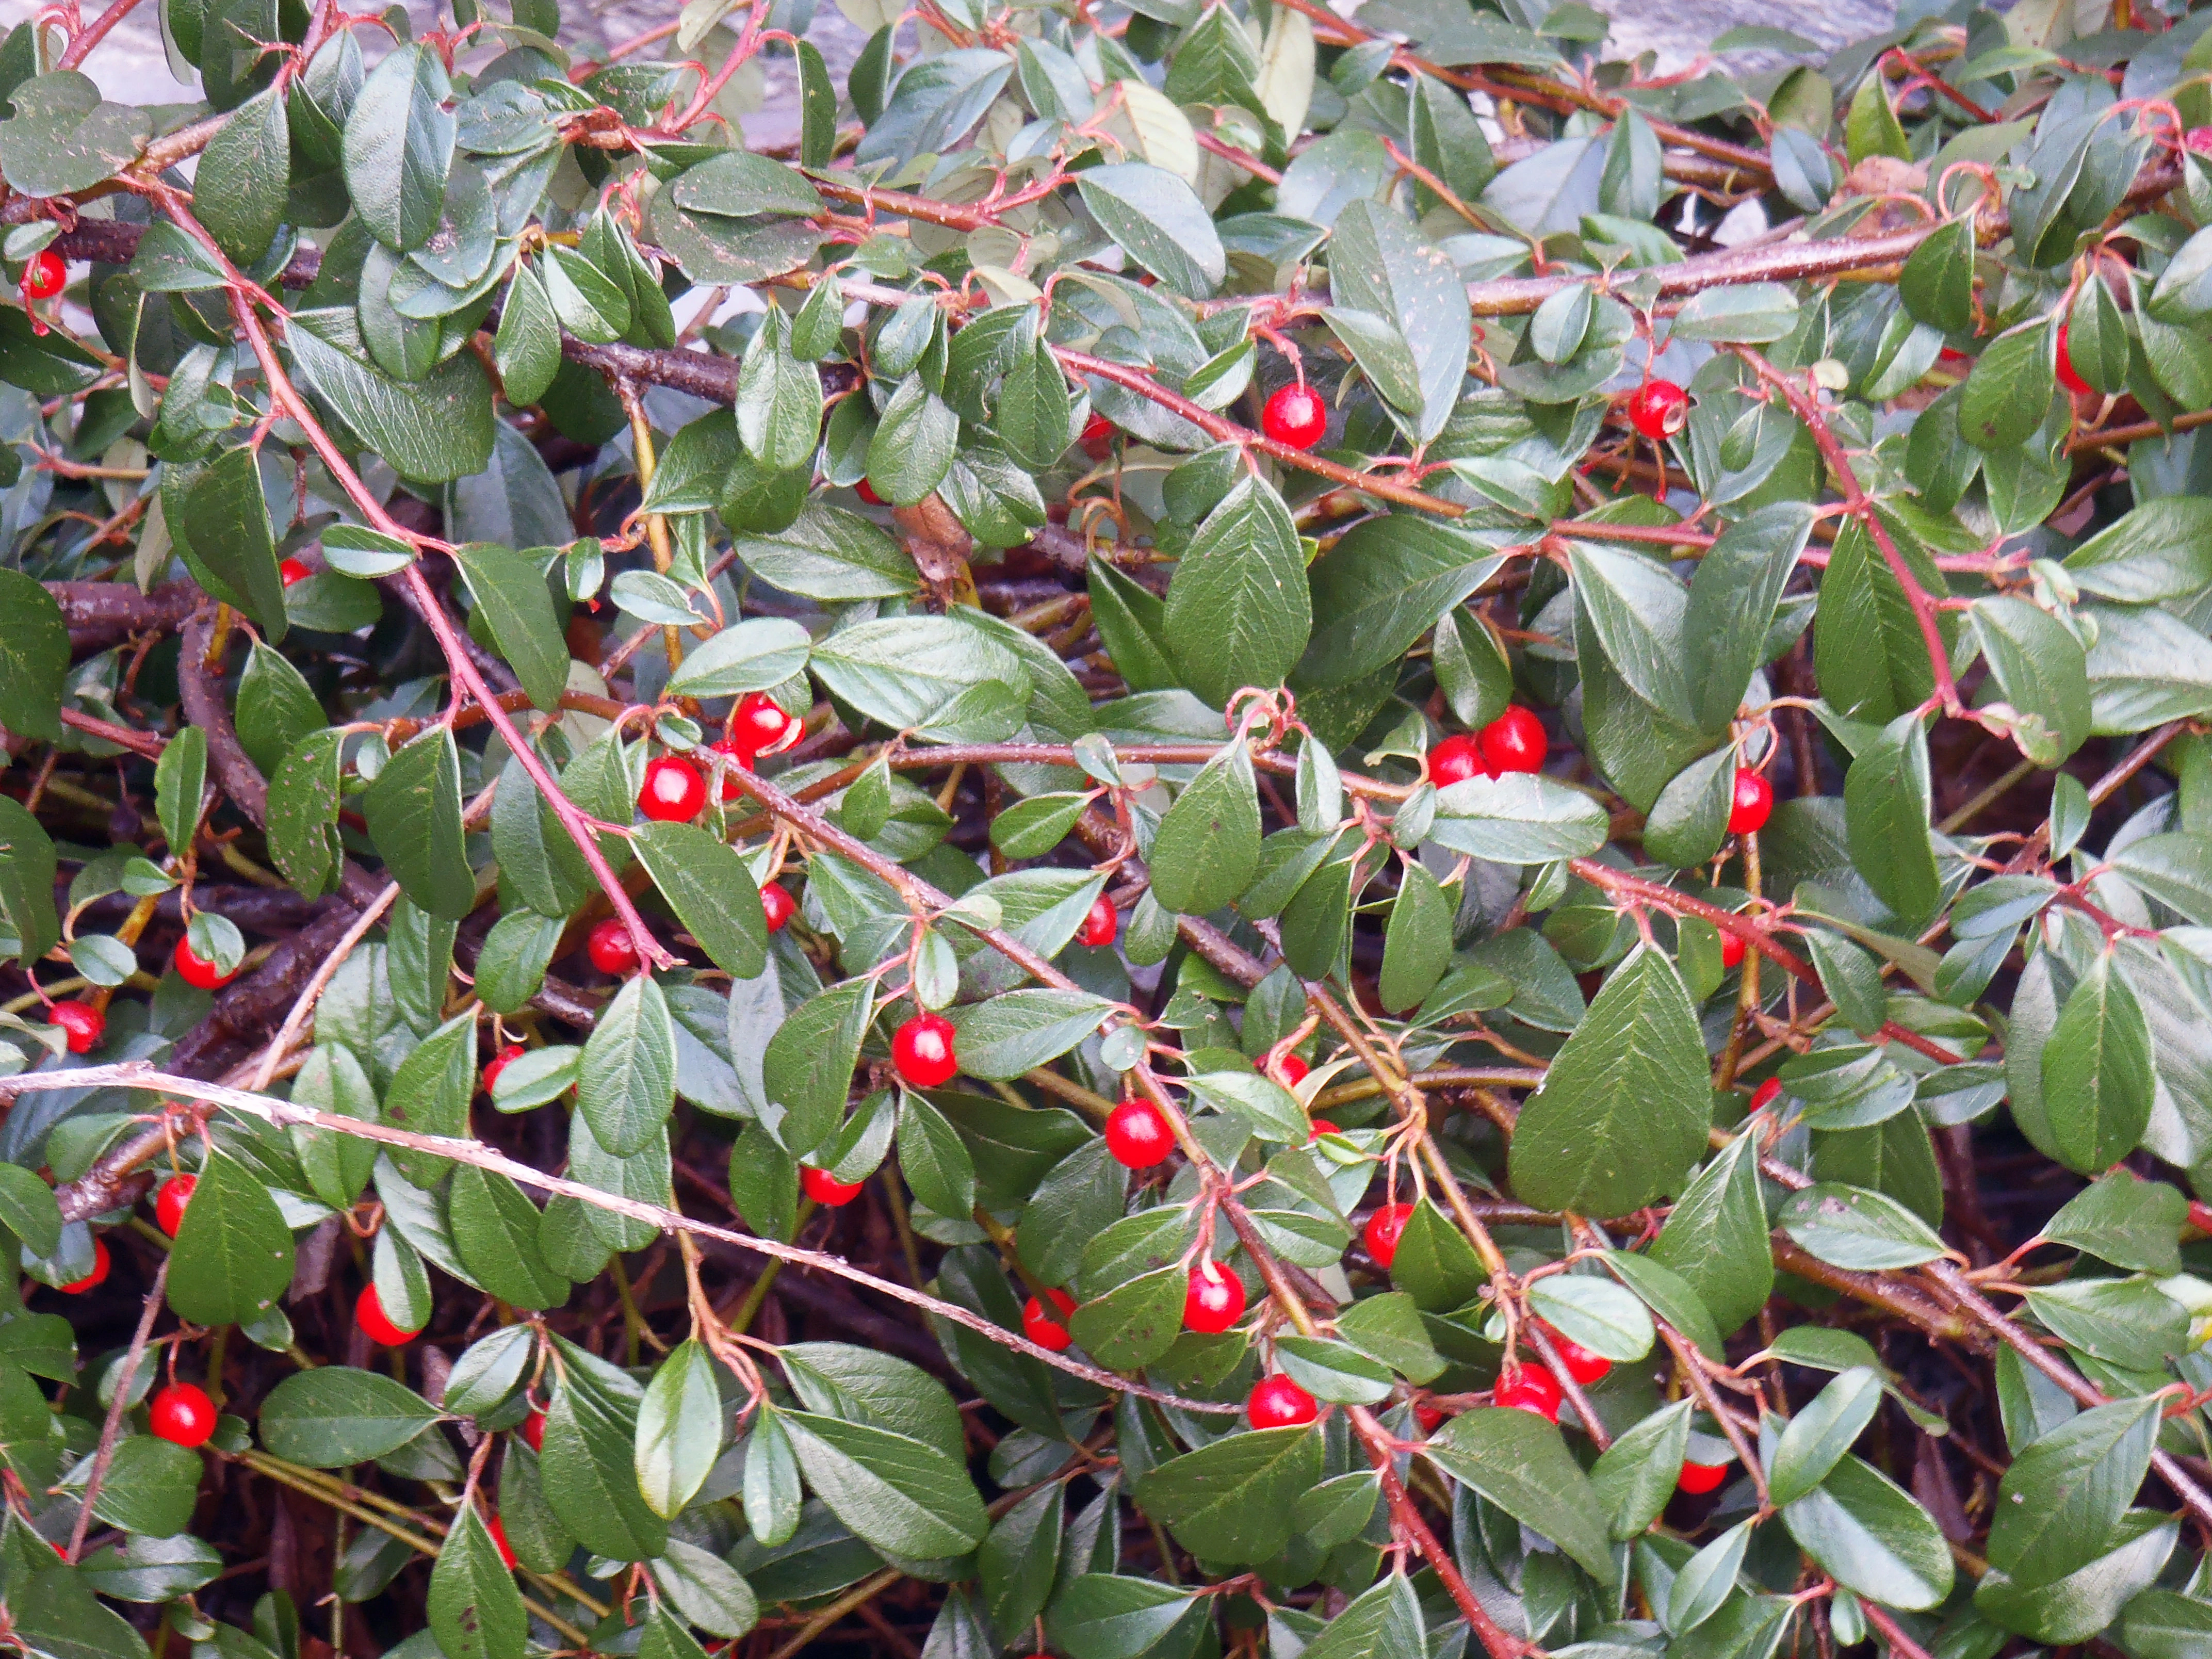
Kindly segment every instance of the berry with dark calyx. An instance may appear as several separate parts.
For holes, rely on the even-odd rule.
[[[1277,1374],[1262,1378],[1255,1385],[1247,1399],[1246,1416],[1253,1429],[1303,1426],[1315,1421],[1320,1413],[1318,1403],[1312,1395],[1288,1377]]]
[[[925,1011],[907,1019],[896,1030],[891,1045],[894,1065],[901,1079],[910,1087],[922,1089],[939,1088],[951,1079],[959,1069],[955,1048],[956,1031],[951,1023],[940,1014]]]
[[[2070,394],[2079,397],[2094,396],[2094,390],[2076,371],[2070,356],[2068,324],[2062,320],[2056,330],[2056,375],[2060,385]]]
[[[1209,1259],[1191,1268],[1183,1314],[1184,1328],[1202,1334],[1216,1334],[1225,1331],[1242,1317],[1247,1307],[1247,1294],[1239,1277]]]
[[[1400,1203],[1380,1206],[1370,1216],[1363,1231],[1363,1241],[1370,1258],[1387,1271],[1392,1266],[1399,1243],[1413,1212],[1413,1205]]]
[[[803,734],[804,723],[788,714],[765,692],[752,692],[741,698],[732,716],[728,741],[734,743],[740,756],[763,757],[779,753],[796,744]]]
[[[179,1173],[161,1184],[155,1199],[155,1218],[162,1231],[173,1238],[177,1237],[187,1207],[197,1185],[197,1176]]]
[[[1066,1291],[1055,1289],[1046,1292],[1054,1310],[1048,1314],[1043,1302],[1033,1295],[1024,1305],[1022,1316],[1022,1334],[1037,1346],[1055,1352],[1064,1352],[1073,1343],[1072,1335],[1065,1321],[1076,1306],[1073,1297]]]
[[[1685,1461],[1678,1477],[1678,1488],[1684,1492],[1692,1495],[1701,1495],[1711,1492],[1720,1486],[1727,1476],[1729,1465],[1711,1465]]]
[[[64,1293],[75,1295],[87,1293],[107,1279],[112,1266],[111,1253],[104,1240],[95,1237],[94,1241],[94,1262],[91,1271],[83,1278],[57,1286]]]
[[[1771,1078],[1759,1085],[1752,1096],[1749,1104],[1749,1111],[1755,1112],[1764,1109],[1779,1097],[1784,1089],[1779,1078]]]
[[[1570,1376],[1578,1384],[1588,1385],[1601,1380],[1613,1369],[1610,1360],[1585,1348],[1545,1323],[1542,1327],[1543,1332]]]
[[[1741,966],[1747,953],[1747,945],[1741,936],[1733,933],[1723,933],[1720,943],[1722,961],[1724,969],[1732,970]]]
[[[1532,711],[1520,705],[1511,705],[1496,720],[1486,726],[1479,735],[1480,750],[1486,769],[1495,774],[1519,772],[1534,773],[1540,770],[1548,752],[1548,738],[1540,720]]]
[[[1280,386],[1267,401],[1262,410],[1261,428],[1265,437],[1277,443],[1302,451],[1312,449],[1326,433],[1328,412],[1322,398],[1303,381]]]
[[[1093,903],[1078,930],[1077,941],[1086,947],[1095,949],[1111,946],[1118,934],[1118,915],[1110,899],[1103,892]]]
[[[392,1348],[404,1346],[419,1334],[419,1330],[401,1329],[387,1315],[374,1283],[364,1287],[357,1298],[355,1309],[355,1323],[373,1341],[384,1347]]]
[[[494,1513],[486,1522],[486,1530],[494,1541],[504,1565],[511,1573],[518,1568],[518,1560],[510,1545],[501,1517]]]
[[[1648,380],[1629,397],[1626,407],[1630,423],[1638,435],[1653,441],[1671,438],[1681,431],[1687,419],[1688,397],[1681,386],[1667,380],[1656,379]]]
[[[787,889],[778,883],[769,882],[759,890],[767,930],[771,933],[780,932],[796,914],[796,901]]]
[[[1739,768],[1735,775],[1727,827],[1729,833],[1736,835],[1754,834],[1763,829],[1771,816],[1773,802],[1772,786],[1763,775],[1748,768]]]
[[[1122,1100],[1109,1115],[1103,1131],[1109,1155],[1126,1168],[1139,1170],[1152,1168],[1164,1161],[1175,1148],[1174,1136],[1163,1114],[1148,1100],[1133,1098]]]
[[[542,1452],[545,1422],[544,1413],[532,1409],[515,1431],[533,1452]]]
[[[1477,738],[1460,733],[1440,741],[1427,755],[1430,781],[1440,789],[1479,775],[1495,776],[1494,772],[1485,762]]]
[[[288,557],[281,562],[279,570],[281,583],[287,588],[309,578],[313,573],[307,564],[298,559]]]
[[[690,761],[671,755],[656,757],[648,763],[637,801],[638,811],[647,818],[659,822],[687,822],[697,816],[707,802],[707,787],[704,780]]]
[[[225,973],[213,962],[199,957],[193,949],[188,935],[179,939],[173,957],[173,965],[179,976],[189,985],[203,990],[219,989],[238,976],[237,968]]]
[[[841,1182],[830,1171],[809,1165],[802,1165],[799,1171],[801,1188],[805,1196],[826,1207],[836,1208],[849,1204],[860,1194],[864,1183]]]
[[[1501,1377],[1493,1392],[1493,1402],[1498,1407],[1529,1412],[1556,1424],[1563,1395],[1557,1381],[1547,1369],[1534,1365],[1524,1365]]]
[[[48,1011],[51,1021],[64,1031],[68,1052],[82,1054],[90,1051],[102,1039],[106,1022],[104,1012],[90,1004],[78,1000],[54,1004]]]
[[[1310,1073],[1310,1066],[1304,1059],[1295,1054],[1285,1054],[1274,1062],[1270,1074],[1285,1088],[1295,1090]]]
[[[586,956],[592,965],[601,972],[623,977],[635,970],[641,959],[628,926],[620,918],[607,918],[594,925],[586,938]]]
[[[61,293],[66,284],[67,274],[65,264],[59,255],[50,249],[42,250],[27,262],[20,285],[22,292],[28,300],[49,299]]]
[[[188,1383],[171,1383],[155,1393],[149,1404],[149,1426],[151,1435],[189,1449],[202,1446],[215,1432],[218,1415],[211,1398],[199,1387]]]
[[[494,1094],[497,1079],[507,1066],[526,1052],[521,1044],[508,1044],[502,1048],[490,1062],[483,1067],[482,1074],[483,1088],[487,1096]]]
[[[1094,461],[1103,461],[1110,452],[1115,427],[1103,415],[1094,412],[1089,417],[1080,434],[1079,442],[1086,455]]]

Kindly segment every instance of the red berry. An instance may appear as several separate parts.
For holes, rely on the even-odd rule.
[[[1212,1334],[1224,1332],[1243,1315],[1247,1306],[1247,1293],[1238,1277],[1209,1259],[1190,1270],[1183,1316],[1184,1328],[1197,1334]]]
[[[1493,1392],[1493,1403],[1498,1407],[1530,1412],[1556,1424],[1563,1395],[1556,1380],[1547,1370],[1539,1366],[1523,1365],[1513,1373],[1501,1377]]]
[[[620,976],[635,971],[641,959],[627,925],[617,918],[607,918],[594,925],[586,938],[586,955],[592,965],[602,972]]]
[[[188,1449],[197,1449],[211,1437],[217,1423],[217,1412],[210,1396],[199,1387],[187,1383],[171,1383],[155,1393],[149,1406],[149,1430],[155,1437]]]
[[[789,715],[765,692],[752,692],[741,698],[732,716],[729,738],[740,756],[763,757],[779,753],[796,744],[803,734],[804,723]]]
[[[1327,1119],[1316,1117],[1310,1120],[1309,1145],[1323,1134],[1334,1134],[1342,1133],[1334,1123]]]
[[[1094,412],[1090,416],[1080,435],[1079,442],[1087,455],[1094,461],[1103,461],[1109,453],[1115,428],[1112,422],[1101,414]]]
[[[707,802],[706,781],[689,761],[673,755],[659,757],[648,763],[637,801],[638,811],[646,817],[660,822],[687,822],[696,817]]]
[[[495,1543],[505,1567],[510,1571],[515,1571],[518,1565],[517,1559],[508,1541],[501,1518],[495,1513],[486,1522],[486,1529]]]
[[[884,504],[882,498],[876,493],[866,478],[863,477],[854,487],[857,494],[862,501],[872,506],[881,506]]]
[[[1715,1490],[1724,1481],[1729,1465],[1711,1465],[1684,1462],[1678,1480],[1678,1486],[1682,1492],[1693,1495],[1703,1495]]]
[[[1762,775],[1747,768],[1739,768],[1735,775],[1728,826],[1729,833],[1741,835],[1758,833],[1767,823],[1773,805],[1772,787]]]
[[[534,1452],[542,1452],[545,1420],[544,1413],[532,1410],[515,1431]]]
[[[841,1207],[851,1202],[861,1191],[863,1183],[841,1182],[830,1171],[808,1165],[802,1165],[799,1171],[802,1191],[806,1197],[826,1207]]]
[[[1286,1376],[1278,1374],[1264,1377],[1255,1384],[1248,1397],[1246,1414],[1254,1429],[1299,1426],[1314,1422],[1319,1414],[1318,1404],[1311,1395]]]
[[[1413,1205],[1402,1203],[1382,1205],[1371,1214],[1363,1231],[1363,1241],[1370,1256],[1387,1271],[1392,1265],[1398,1246],[1413,1212]]]
[[[1285,1054],[1274,1063],[1271,1072],[1275,1079],[1284,1086],[1294,1090],[1310,1074],[1310,1067],[1304,1060],[1294,1054]]]
[[[770,882],[759,890],[767,928],[769,933],[780,932],[791,920],[796,912],[796,902],[788,890],[779,883]]]
[[[2183,146],[2185,150],[2200,155],[2212,155],[2212,126],[2198,126],[2189,129],[2184,135]]]
[[[2071,394],[2077,396],[2094,396],[2094,389],[2076,371],[2070,358],[2068,325],[2062,320],[2056,330],[2056,374],[2060,385]]]
[[[1104,1132],[1109,1153],[1121,1165],[1133,1170],[1149,1169],[1164,1161],[1175,1147],[1174,1138],[1165,1118],[1151,1101],[1133,1098],[1122,1101],[1113,1109],[1106,1122]]]
[[[1542,1329],[1568,1374],[1577,1383],[1587,1385],[1601,1381],[1613,1369],[1610,1360],[1585,1348],[1545,1323]]]
[[[1771,1104],[1782,1093],[1783,1086],[1778,1078],[1771,1078],[1759,1085],[1752,1096],[1749,1107],[1750,1111],[1756,1112]]]
[[[356,1301],[355,1311],[356,1325],[374,1341],[386,1349],[404,1346],[419,1334],[419,1330],[404,1330],[397,1326],[386,1313],[374,1283],[364,1287]]]
[[[313,574],[308,566],[298,559],[287,557],[280,562],[279,572],[283,586],[289,587],[308,578]]]
[[[1280,387],[1267,398],[1262,412],[1261,426],[1264,435],[1274,442],[1299,450],[1309,450],[1320,441],[1328,426],[1328,411],[1321,397],[1302,381]]]
[[[155,1205],[156,1221],[162,1231],[173,1238],[177,1237],[187,1206],[196,1188],[197,1176],[190,1174],[180,1174],[172,1177],[161,1185],[156,1195]]]
[[[1086,947],[1096,949],[1111,946],[1118,934],[1118,915],[1110,899],[1103,892],[1092,904],[1077,933],[1077,941]]]
[[[1428,758],[1430,779],[1440,789],[1478,775],[1494,776],[1494,770],[1485,763],[1477,738],[1461,733],[1442,740],[1430,752]]]
[[[1721,938],[1721,957],[1724,969],[1732,970],[1741,966],[1747,952],[1747,947],[1743,939],[1732,933],[1723,933]]]
[[[100,1041],[106,1022],[104,1012],[88,1003],[78,1000],[55,1004],[49,1009],[49,1018],[65,1032],[68,1052],[76,1054],[88,1053]]]
[[[709,752],[728,757],[738,765],[750,769],[754,761],[754,752],[735,738],[726,737],[708,745]],[[742,787],[733,773],[726,770],[723,774],[720,788],[720,799],[726,803],[737,799],[742,793]]]
[[[187,984],[204,990],[213,990],[228,984],[237,976],[238,969],[224,972],[211,961],[200,957],[191,947],[187,935],[178,942],[173,960],[176,971]]]
[[[1655,441],[1674,436],[1680,431],[1687,420],[1688,398],[1682,386],[1663,379],[1645,381],[1628,399],[1627,410],[1631,425],[1638,435]]]
[[[50,299],[61,292],[66,283],[66,265],[59,256],[49,249],[40,252],[27,264],[21,281],[21,290],[29,300]]]
[[[1065,1321],[1077,1305],[1070,1294],[1056,1289],[1047,1292],[1057,1316],[1047,1313],[1043,1302],[1033,1296],[1025,1303],[1022,1317],[1022,1333],[1030,1342],[1054,1352],[1063,1352],[1072,1345],[1073,1338]]]
[[[1446,1419],[1446,1413],[1442,1408],[1426,1401],[1415,1401],[1413,1407],[1415,1422],[1424,1435],[1433,1434]]]
[[[489,1096],[494,1092],[498,1078],[507,1066],[526,1052],[520,1044],[510,1044],[502,1048],[490,1062],[483,1068],[482,1081],[483,1091]]]
[[[112,1264],[110,1251],[104,1240],[95,1237],[94,1241],[94,1266],[84,1278],[58,1286],[64,1293],[82,1294],[96,1287],[108,1278]]]
[[[957,1074],[958,1064],[955,1050],[955,1029],[949,1020],[935,1012],[925,1012],[909,1018],[896,1030],[891,1045],[894,1065],[901,1079],[911,1087],[921,1089],[940,1087]]]
[[[1548,750],[1548,739],[1541,722],[1531,710],[1518,705],[1510,705],[1498,719],[1484,727],[1478,738],[1486,769],[1499,774],[1515,772],[1533,773],[1540,770]]]

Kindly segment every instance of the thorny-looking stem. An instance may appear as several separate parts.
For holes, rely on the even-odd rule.
[[[80,1559],[86,1534],[92,1520],[100,1488],[115,1454],[122,1419],[131,1401],[131,1385],[149,1345],[153,1325],[164,1304],[170,1257],[164,1254],[146,1296],[142,1314],[128,1351],[117,1364],[112,1395],[72,1530],[67,1556],[72,1564]]]

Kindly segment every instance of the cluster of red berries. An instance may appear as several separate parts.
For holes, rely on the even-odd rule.
[[[902,1081],[915,1090],[941,1087],[958,1073],[958,1062],[955,1048],[956,1029],[949,1019],[933,1012],[923,1011],[908,1018],[895,1030],[890,1048],[894,1067]],[[808,1198],[826,1207],[842,1207],[857,1197],[864,1183],[839,1181],[831,1171],[804,1164],[799,1170],[802,1192]]]
[[[765,692],[752,692],[741,699],[732,718],[729,734],[708,746],[710,752],[728,756],[742,767],[750,769],[760,757],[781,752],[796,744],[803,734],[804,722],[787,714]],[[637,800],[638,810],[647,818],[660,822],[687,822],[696,817],[707,804],[708,786],[697,766],[680,755],[664,755],[649,762]],[[726,801],[736,799],[741,791],[734,778],[725,778],[721,798]]]
[[[1429,754],[1430,779],[1440,788],[1480,775],[1493,779],[1505,773],[1540,771],[1548,751],[1548,738],[1540,721],[1532,711],[1516,703],[1475,734],[1458,734],[1442,740]]]

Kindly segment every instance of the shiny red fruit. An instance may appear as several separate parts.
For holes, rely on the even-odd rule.
[[[1111,946],[1118,934],[1118,915],[1110,899],[1103,892],[1088,911],[1076,935],[1078,942],[1087,947],[1096,949]]]
[[[1723,1484],[1728,1473],[1729,1465],[1710,1465],[1685,1462],[1681,1468],[1678,1480],[1679,1489],[1693,1496],[1711,1492]]]
[[[104,1034],[106,1020],[103,1012],[88,1003],[78,1000],[55,1004],[48,1011],[51,1022],[62,1028],[65,1034],[67,1049],[73,1054],[86,1054],[96,1046]]]
[[[1275,1062],[1271,1073],[1284,1087],[1295,1090],[1310,1073],[1310,1066],[1304,1059],[1294,1054],[1286,1054]]]
[[[780,932],[792,919],[797,909],[796,901],[787,889],[778,883],[771,882],[760,888],[760,896],[767,928],[769,933]]]
[[[924,1012],[909,1018],[896,1030],[891,1045],[894,1065],[901,1079],[911,1087],[924,1089],[939,1087],[957,1075],[958,1064],[955,1050],[955,1029],[948,1019],[934,1012]]]
[[[863,1183],[841,1182],[830,1171],[803,1164],[799,1170],[801,1188],[805,1196],[826,1207],[841,1207],[853,1201],[861,1191]]]
[[[1304,1425],[1314,1422],[1319,1414],[1319,1405],[1313,1396],[1285,1376],[1275,1375],[1263,1378],[1255,1385],[1248,1398],[1246,1413],[1251,1426],[1256,1429]]]
[[[501,1517],[494,1513],[486,1522],[487,1531],[494,1541],[504,1565],[510,1571],[516,1571],[518,1565],[517,1559],[509,1543]]]
[[[1498,774],[1518,772],[1534,773],[1541,769],[1548,750],[1548,739],[1540,720],[1531,710],[1518,705],[1510,705],[1498,718],[1484,727],[1477,738],[1486,769]]]
[[[1781,1096],[1783,1086],[1778,1078],[1771,1078],[1759,1085],[1751,1097],[1749,1110],[1754,1112],[1764,1109]]]
[[[1433,1434],[1445,1419],[1447,1414],[1442,1408],[1425,1401],[1415,1401],[1413,1411],[1416,1424],[1424,1435]]]
[[[1089,458],[1095,461],[1103,461],[1110,452],[1115,427],[1104,416],[1094,412],[1088,419],[1079,438],[1080,445]]]
[[[1747,953],[1747,946],[1743,939],[1732,933],[1723,933],[1721,937],[1721,957],[1724,969],[1732,970],[1741,966]]]
[[[1183,1316],[1184,1328],[1203,1335],[1223,1333],[1242,1317],[1247,1307],[1247,1293],[1238,1276],[1209,1259],[1190,1270]]]
[[[696,817],[707,803],[707,782],[690,762],[676,756],[661,756],[649,762],[637,800],[638,810],[647,818],[660,822],[687,822]]]
[[[173,960],[176,971],[187,984],[204,990],[218,989],[237,977],[238,969],[225,973],[212,962],[201,957],[192,950],[188,936],[179,940]]]
[[[217,1413],[211,1398],[199,1387],[187,1383],[172,1383],[154,1393],[149,1406],[149,1429],[153,1436],[190,1449],[201,1446],[210,1438],[216,1426]]]
[[[752,692],[740,699],[732,720],[729,739],[738,745],[739,753],[762,757],[780,753],[795,744],[803,734],[803,722],[788,714],[765,692]]]
[[[1682,386],[1663,379],[1645,381],[1628,399],[1627,412],[1631,425],[1638,435],[1655,441],[1674,436],[1682,429],[1687,418],[1688,398]]]
[[[498,1078],[507,1066],[526,1053],[523,1045],[509,1044],[501,1048],[491,1061],[483,1068],[482,1083],[484,1092],[489,1096],[494,1092]]]
[[[882,499],[875,491],[865,477],[854,485],[856,493],[862,501],[872,506],[881,506],[884,504]]]
[[[1329,1120],[1316,1117],[1310,1120],[1309,1145],[1323,1134],[1334,1134],[1341,1133],[1338,1126]]]
[[[1077,1306],[1073,1297],[1065,1291],[1054,1289],[1046,1292],[1055,1312],[1048,1315],[1042,1302],[1034,1295],[1025,1304],[1022,1316],[1022,1334],[1036,1346],[1055,1352],[1065,1352],[1073,1341],[1065,1320]]]
[[[1149,1169],[1164,1161],[1174,1149],[1174,1138],[1165,1118],[1151,1101],[1130,1098],[1119,1103],[1109,1115],[1103,1131],[1109,1152],[1122,1166],[1134,1170]]]
[[[2094,388],[2078,374],[2072,362],[2069,346],[2068,325],[2062,320],[2056,331],[2056,373],[2058,382],[2069,392],[2075,396],[2094,396]]]
[[[544,1413],[532,1410],[515,1431],[534,1452],[542,1452],[545,1422]]]
[[[708,745],[710,752],[728,757],[738,765],[750,769],[754,758],[753,752],[735,738],[724,738]],[[720,784],[720,799],[726,803],[737,799],[742,793],[742,786],[733,774],[725,771]]]
[[[1363,1231],[1363,1241],[1370,1256],[1386,1270],[1391,1267],[1401,1237],[1413,1213],[1413,1205],[1402,1203],[1381,1206],[1370,1216]]]
[[[1574,1342],[1546,1322],[1544,1333],[1570,1376],[1579,1384],[1589,1385],[1601,1380],[1612,1370],[1612,1361]]]
[[[1428,760],[1430,780],[1439,789],[1478,775],[1494,776],[1494,771],[1485,763],[1477,738],[1462,733],[1443,739],[1429,753]]]
[[[61,257],[49,249],[40,252],[27,263],[21,282],[21,290],[27,298],[33,300],[49,299],[59,294],[66,285],[66,266]]]
[[[1563,1395],[1558,1382],[1548,1370],[1535,1365],[1524,1365],[1510,1375],[1501,1378],[1493,1393],[1493,1402],[1498,1407],[1529,1412],[1556,1424]]]
[[[112,1267],[112,1256],[103,1239],[94,1238],[94,1264],[90,1273],[82,1279],[56,1287],[67,1294],[84,1294],[106,1280]]]
[[[1729,833],[1738,835],[1755,834],[1765,825],[1772,811],[1773,796],[1771,785],[1763,775],[1747,768],[1739,768],[1735,775],[1728,825]]]
[[[197,1176],[180,1174],[172,1177],[162,1184],[155,1197],[155,1214],[157,1224],[164,1233],[173,1238],[177,1237],[188,1205],[197,1186]]]
[[[404,1330],[395,1324],[386,1313],[374,1283],[364,1287],[356,1302],[355,1315],[356,1326],[376,1344],[387,1348],[404,1346],[419,1334],[419,1330]]]
[[[1263,408],[1261,423],[1264,436],[1279,444],[1300,450],[1310,450],[1321,441],[1328,426],[1328,411],[1322,398],[1310,387],[1301,382],[1281,386],[1269,397]]]
[[[594,925],[586,938],[586,956],[592,965],[602,972],[620,976],[635,971],[641,959],[627,925],[617,918],[610,917]]]
[[[308,566],[298,559],[288,557],[281,562],[279,568],[280,578],[283,586],[288,588],[308,578],[313,574]]]

